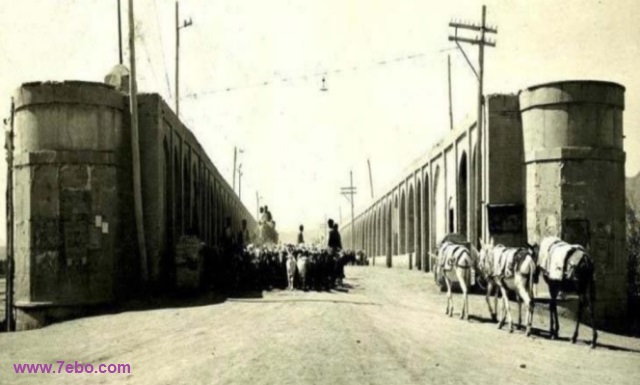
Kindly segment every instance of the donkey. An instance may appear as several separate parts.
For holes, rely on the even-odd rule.
[[[297,262],[293,254],[288,254],[286,257],[286,265],[287,275],[288,289],[290,290],[294,290],[294,280],[296,272],[297,264]]]
[[[578,309],[575,329],[571,340],[572,344],[577,341],[580,322],[585,305],[589,306],[593,338],[590,346],[595,349],[598,338],[595,313],[595,267],[592,258],[583,246],[570,244],[556,237],[546,237],[541,242],[539,248],[536,244],[533,251],[538,254],[536,274],[542,271],[543,277],[549,288],[550,300],[550,331],[551,339],[558,339],[559,327],[557,308],[557,298],[560,291],[577,293],[579,297]]]
[[[298,272],[300,279],[300,286],[302,290],[307,291],[308,289],[308,277],[309,259],[305,254],[300,254],[297,259],[296,263]]]
[[[468,296],[468,292],[471,286],[471,269],[476,269],[476,254],[471,252],[466,245],[446,241],[439,247],[437,270],[443,275],[447,288],[447,303],[446,314],[453,317],[452,282],[458,282],[461,288],[463,295],[463,304],[460,319],[468,320],[469,316]]]
[[[489,297],[495,284],[500,291],[502,298],[503,310],[501,319],[498,324],[498,329],[503,328],[506,317],[509,325],[509,333],[513,332],[513,323],[509,304],[508,291],[515,292],[518,304],[518,325],[522,326],[522,300],[527,308],[526,335],[530,336],[534,309],[533,286],[536,276],[537,266],[533,249],[529,247],[524,248],[506,247],[502,245],[494,245],[493,238],[490,244],[483,243],[479,259],[479,271],[488,283],[486,297],[488,308],[493,320],[497,320],[497,294],[494,302],[495,312],[491,308]]]

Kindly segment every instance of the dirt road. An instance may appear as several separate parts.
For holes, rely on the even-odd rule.
[[[0,335],[0,384],[133,384],[137,385],[256,384],[465,384],[640,384],[640,340],[601,332],[601,347],[592,350],[586,345],[591,330],[583,327],[579,344],[573,345],[566,341],[550,341],[543,337],[526,338],[521,330],[512,334],[497,330],[494,324],[476,320],[468,322],[444,316],[445,298],[434,286],[432,276],[417,272],[378,268],[350,267],[347,271],[348,292],[317,293],[289,292],[267,292],[253,298],[239,298],[196,306],[130,312],[75,320],[34,331]],[[87,363],[127,363],[131,365],[131,374],[14,374],[13,363],[52,363],[57,370],[56,360]],[[470,302],[471,314],[487,318],[488,313],[482,297],[473,295]],[[535,316],[534,326],[546,329],[546,313]],[[563,319],[560,335],[568,338],[570,323]],[[456,313],[461,309],[456,296]]]

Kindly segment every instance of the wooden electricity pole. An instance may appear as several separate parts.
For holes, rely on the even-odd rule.
[[[15,105],[12,97],[11,106],[11,113],[8,124],[8,132],[6,132],[5,146],[7,151],[6,157],[7,163],[6,210],[6,234],[7,238],[6,253],[6,305],[5,310],[6,330],[10,332],[14,330],[13,323],[13,306],[14,302],[13,298],[14,288],[14,229],[13,189],[13,163],[14,125]]]
[[[355,234],[354,211],[354,196],[357,192],[357,188],[353,186],[353,174],[350,170],[350,186],[341,188],[341,194],[350,202],[351,210],[351,224],[350,233],[351,243],[350,248],[355,249]]]
[[[495,42],[487,39],[486,34],[492,33],[497,35],[497,28],[486,26],[486,6],[482,5],[482,16],[480,25],[457,22],[450,22],[449,26],[454,28],[455,36],[449,36],[449,41],[455,42],[478,79],[477,121],[476,125],[478,134],[476,156],[476,198],[478,203],[476,206],[476,215],[480,218],[481,224],[481,236],[488,239],[488,220],[485,208],[488,199],[487,178],[482,178],[482,171],[486,172],[488,164],[484,158],[488,149],[482,147],[486,145],[486,138],[483,142],[483,107],[484,103],[483,92],[484,62],[484,46],[495,47]],[[479,70],[477,71],[460,45],[460,42],[479,46]],[[471,30],[481,34],[472,39],[458,36],[458,29]],[[473,244],[477,244],[477,231],[476,227],[477,221],[472,221],[471,240]],[[479,188],[480,194],[477,193]]]
[[[135,43],[134,16],[133,0],[129,0],[129,38],[130,60],[131,71],[130,76],[130,102],[131,124],[131,138],[133,169],[133,185],[134,195],[135,217],[137,235],[140,260],[141,277],[143,282],[147,282],[148,278],[148,269],[143,217],[141,182],[141,174],[139,144],[138,117],[136,72]]]
[[[449,107],[449,112],[450,128],[452,131],[454,127],[453,120],[453,116],[452,97],[452,93],[451,72],[451,66],[450,55],[448,55],[448,85]]]
[[[179,61],[180,33],[180,29],[188,27],[192,25],[192,19],[184,20],[183,24],[180,26],[179,15],[179,3],[180,2],[176,1],[175,6],[175,12],[176,34],[176,55],[175,78],[175,96],[176,112],[176,116],[180,117],[179,112]]]
[[[241,163],[238,167],[238,178],[239,184],[238,182],[239,187],[238,194],[239,199],[241,200],[241,181],[243,173],[242,172],[242,165]]]
[[[367,159],[367,160],[369,175],[370,184],[371,196],[372,200],[374,197],[374,193],[372,177],[371,164],[369,159]]]
[[[119,64],[122,65],[123,63],[123,56],[122,41],[122,37],[121,16],[121,0],[117,0],[118,23],[118,35],[119,57]]]
[[[233,178],[232,176],[233,182],[233,190],[235,193],[236,179],[237,161],[237,147],[234,147],[234,151],[233,170]]]

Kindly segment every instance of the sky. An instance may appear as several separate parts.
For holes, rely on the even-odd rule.
[[[379,194],[412,161],[427,150],[449,131],[447,69],[447,55],[451,57],[454,124],[468,124],[475,115],[477,83],[462,54],[448,40],[450,20],[480,21],[482,4],[487,5],[487,22],[498,27],[497,46],[486,50],[485,93],[513,93],[539,83],[562,80],[588,79],[618,82],[626,87],[624,122],[627,177],[640,172],[640,74],[636,69],[640,58],[640,1],[552,0],[521,1],[509,0],[439,0],[180,0],[180,20],[192,18],[193,26],[181,29],[180,113],[182,121],[193,131],[222,175],[231,183],[234,147],[242,148],[242,200],[250,210],[256,211],[256,193],[268,205],[280,229],[292,230],[304,222],[306,229],[321,225],[326,216],[346,224],[350,212],[347,200],[339,194],[340,188],[348,185],[351,170],[356,188],[355,206],[367,205],[371,197],[366,159],[371,161],[374,191]],[[0,0],[0,118],[8,117],[12,92],[23,82],[53,80],[101,81],[118,60],[117,0]],[[175,1],[163,0],[135,0],[136,46],[139,90],[158,93],[173,107],[175,103]],[[3,155],[0,170],[0,206],[5,206],[6,166]],[[124,45],[126,49],[128,1],[122,0]],[[464,46],[474,65],[477,61],[477,48]],[[5,240],[5,220],[0,221],[0,244]],[[327,91],[321,91],[323,75]]]

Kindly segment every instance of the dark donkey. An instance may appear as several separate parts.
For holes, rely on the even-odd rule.
[[[584,247],[567,243],[556,237],[546,237],[541,242],[540,246],[534,246],[534,252],[538,254],[536,274],[542,271],[544,279],[549,288],[550,300],[550,331],[551,339],[558,339],[559,327],[557,305],[557,297],[560,291],[576,293],[579,297],[579,302],[575,330],[570,342],[575,343],[577,339],[580,322],[585,305],[589,306],[593,338],[590,347],[595,348],[597,340],[597,334],[595,312],[595,289],[594,274],[595,270],[593,260]]]

